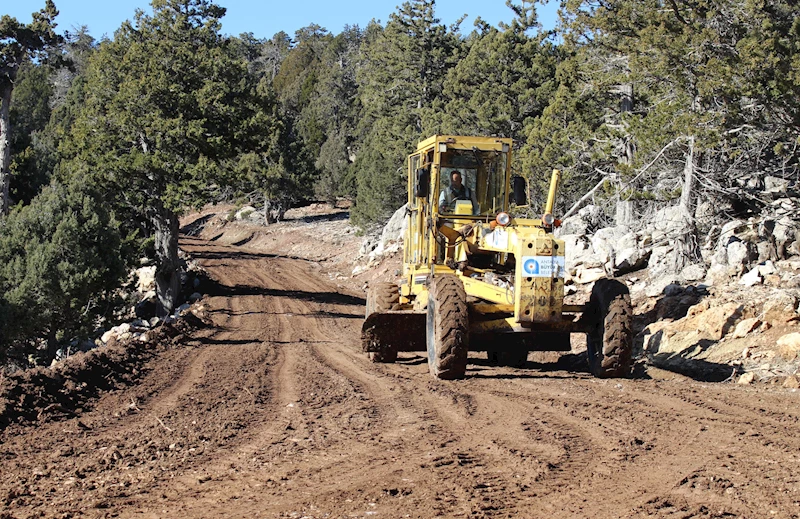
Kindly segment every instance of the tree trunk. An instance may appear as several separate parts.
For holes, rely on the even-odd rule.
[[[275,201],[267,199],[265,202],[265,219],[267,224],[273,224],[283,220],[287,209],[287,204],[281,201]]]
[[[0,219],[9,213],[9,208],[10,164],[10,106],[12,90],[12,86],[6,86],[0,93]]]
[[[177,215],[172,211],[164,206],[163,201],[155,199],[150,210],[150,217],[154,230],[154,243],[156,258],[156,272],[155,276],[157,299],[156,314],[160,317],[164,317],[172,313],[178,302],[180,287],[178,248],[179,223]]]
[[[689,136],[689,146],[684,171],[684,178],[679,208],[680,208],[681,227],[675,243],[675,263],[673,269],[674,273],[679,273],[684,267],[699,262],[701,257],[696,226],[694,216],[694,204],[696,185],[695,165],[696,161],[694,136]]]

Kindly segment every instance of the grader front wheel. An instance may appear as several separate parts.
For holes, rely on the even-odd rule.
[[[632,310],[629,292],[626,286],[617,280],[601,279],[595,283],[590,298],[588,312],[593,326],[587,337],[588,359],[590,370],[596,377],[603,378],[625,377],[631,373],[633,340],[632,333]]]
[[[454,276],[448,275],[434,277],[429,292],[426,328],[426,341],[429,369],[434,377],[447,380],[459,379],[465,376],[469,344],[468,310],[465,291],[462,282]]]

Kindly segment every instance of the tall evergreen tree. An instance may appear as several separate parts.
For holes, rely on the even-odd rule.
[[[317,156],[315,164],[320,172],[320,179],[317,185],[317,196],[332,201],[337,196],[351,196],[355,194],[353,163],[357,127],[360,110],[358,99],[358,85],[356,79],[356,69],[363,32],[356,26],[348,26],[327,45],[322,57],[322,68],[315,95],[309,107],[314,112],[322,127],[324,139]]]
[[[233,182],[232,175],[239,171],[232,163],[264,138],[261,134],[263,113],[269,113],[269,107],[263,107],[245,61],[236,57],[229,40],[220,34],[220,19],[226,11],[209,0],[152,0],[153,15],[137,11],[134,21],[124,23],[112,41],[102,44],[89,61],[84,107],[72,130],[71,141],[63,150],[71,156],[71,169],[102,183],[124,203],[145,219],[154,238],[157,264],[156,281],[160,314],[171,312],[177,301],[179,287],[178,266],[178,214],[186,206],[203,204],[212,196],[213,186]]]
[[[402,4],[383,30],[374,22],[367,28],[357,77],[360,100],[363,107],[359,129],[361,144],[356,158],[357,195],[354,219],[363,224],[387,217],[404,202],[406,173],[404,165],[405,156],[423,135],[441,130],[440,103],[447,71],[458,61],[461,43],[457,25],[449,30],[435,17],[434,0],[414,0]]]
[[[9,199],[11,150],[10,141],[10,107],[18,73],[22,64],[33,58],[45,58],[48,50],[62,42],[62,37],[55,33],[57,10],[52,0],[46,0],[45,7],[32,15],[32,23],[24,24],[7,15],[0,16],[0,218],[9,212]]]
[[[482,26],[480,33],[473,34],[468,42],[469,51],[449,73],[444,85],[445,95],[448,100],[447,110],[449,131],[460,133],[505,136],[520,141],[525,127],[533,117],[539,116],[547,105],[555,89],[555,70],[559,55],[557,48],[547,38],[547,34],[539,31],[530,34],[538,26],[533,5],[519,7],[509,4],[515,11],[516,16],[510,24],[499,29]]]

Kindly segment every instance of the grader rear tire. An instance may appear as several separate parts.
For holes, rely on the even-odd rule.
[[[454,276],[442,275],[434,278],[430,287],[427,313],[426,336],[429,370],[434,377],[445,380],[459,379],[465,377],[469,344],[468,310],[465,291],[462,282]]]
[[[366,311],[367,316],[376,312],[383,312],[397,310],[400,308],[400,295],[397,285],[387,282],[381,282],[369,287],[367,294]],[[378,363],[394,363],[397,359],[397,351],[396,347],[386,344],[373,345],[373,347],[377,346],[377,351],[367,351],[368,358],[373,362]]]
[[[629,292],[626,286],[617,280],[601,279],[595,283],[590,298],[588,311],[593,327],[587,335],[587,346],[590,371],[598,378],[613,378],[629,376],[631,372],[633,340],[632,333],[632,310]]]

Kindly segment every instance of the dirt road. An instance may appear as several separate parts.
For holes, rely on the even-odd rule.
[[[71,417],[33,425],[10,425],[0,435],[0,518],[55,517],[287,517],[296,518],[371,517],[587,517],[608,518],[631,517],[800,517],[800,392],[675,379],[596,380],[585,372],[561,370],[562,364],[535,364],[521,370],[491,367],[474,358],[465,381],[432,381],[423,357],[407,354],[395,365],[371,365],[360,351],[358,338],[364,302],[361,296],[336,287],[314,262],[187,238],[182,244],[216,280],[202,303],[213,325],[193,331],[141,367],[136,384],[106,394]]]

